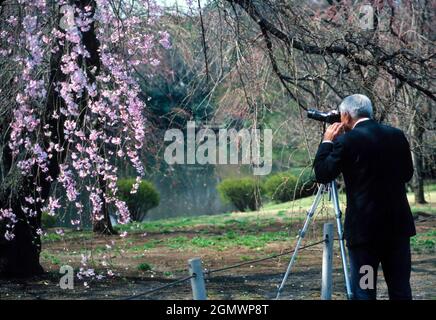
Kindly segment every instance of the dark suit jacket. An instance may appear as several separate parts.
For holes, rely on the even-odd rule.
[[[375,241],[389,241],[399,238],[412,236],[416,234],[413,218],[406,195],[405,183],[413,177],[413,166],[408,141],[401,130],[380,124],[372,120],[367,120],[357,124],[353,130],[337,137],[333,143],[322,143],[319,148],[314,163],[314,168],[317,181],[321,183],[327,183],[334,179],[342,172],[345,183],[347,202],[344,229],[344,235],[348,245],[352,246]]]

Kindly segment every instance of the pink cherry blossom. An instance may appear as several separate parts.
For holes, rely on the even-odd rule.
[[[12,105],[9,144],[15,164],[22,175],[33,179],[36,193],[42,192],[41,181],[53,182],[57,187],[56,195],[43,199],[42,195],[26,194],[26,204],[22,208],[28,218],[38,214],[33,205],[38,204],[47,213],[55,217],[61,206],[72,206],[77,215],[71,218],[71,225],[76,226],[81,225],[82,217],[88,207],[79,195],[89,200],[92,220],[97,221],[104,217],[102,210],[104,203],[115,212],[119,223],[129,223],[130,216],[127,204],[117,198],[117,174],[116,161],[121,160],[133,167],[137,173],[137,181],[131,191],[136,192],[145,171],[139,154],[145,142],[145,131],[147,120],[144,115],[146,107],[140,87],[136,80],[133,65],[149,64],[157,66],[159,62],[158,50],[171,47],[169,33],[158,29],[155,23],[161,14],[159,7],[152,1],[136,2],[129,14],[120,16],[113,11],[112,3],[107,0],[95,0],[96,10],[90,5],[80,8],[63,0],[56,0],[58,5],[69,4],[73,7],[73,19],[69,19],[65,31],[52,25],[53,20],[47,9],[45,0],[19,0],[22,16],[9,16],[5,22],[8,28],[14,28],[16,32],[0,30],[0,40],[14,45],[14,50],[1,47],[0,56],[5,55],[16,64],[14,83],[15,100]],[[99,70],[94,66],[91,70],[82,62],[91,56],[83,42],[83,36],[93,25],[100,45],[98,53],[101,64]],[[48,84],[51,57],[55,53],[60,55],[60,80]],[[44,109],[48,101],[47,93],[53,87],[60,100],[59,107],[43,117]],[[7,220],[13,228],[17,218],[11,209],[1,208],[0,220]],[[49,164],[62,155],[65,160],[59,167],[59,175],[48,175]],[[46,120],[58,122],[64,136],[55,138],[57,131]],[[12,229],[5,232],[5,238],[13,241],[14,235]],[[106,182],[106,189],[104,193],[99,185],[100,177]],[[101,154],[100,149],[108,149],[106,154]],[[63,229],[57,229],[57,234],[63,234]],[[146,19],[143,14],[144,10],[149,13]],[[42,173],[45,179],[39,179]]]

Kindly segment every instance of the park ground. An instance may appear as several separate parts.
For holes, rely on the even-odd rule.
[[[240,267],[206,275],[206,288],[209,299],[273,299],[289,260],[289,255],[256,263],[249,261],[285,252],[293,248],[298,233],[313,198],[309,197],[291,202],[279,204],[268,204],[258,211],[229,213],[211,216],[190,217],[134,223],[119,227],[120,234],[127,230],[127,236],[98,236],[86,231],[67,231],[61,236],[51,229],[43,239],[43,248],[41,260],[46,273],[42,276],[29,279],[0,280],[0,299],[125,299],[169,283],[188,275],[187,266],[188,258],[201,257],[204,268],[210,270],[242,263],[247,263]],[[413,263],[411,280],[414,299],[436,299],[436,185],[431,185],[426,188],[427,205],[415,205],[413,194],[409,194],[418,234],[412,238],[412,257]],[[320,299],[322,244],[301,251],[282,295],[283,299]],[[59,285],[60,276],[59,270],[62,265],[71,265],[76,272],[82,266],[82,256],[89,256],[85,270],[92,268],[97,276],[103,274],[102,280],[94,276],[75,279],[74,289],[61,289]],[[304,243],[309,244],[322,239],[322,226],[327,221],[334,222],[330,203],[325,199],[319,212],[316,216]],[[142,299],[192,299],[190,284],[188,281],[140,298]],[[333,299],[345,299],[343,275],[340,266],[339,248],[335,242]],[[387,292],[381,270],[379,270],[378,291],[379,299],[387,299]]]

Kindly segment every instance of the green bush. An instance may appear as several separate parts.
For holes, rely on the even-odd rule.
[[[263,186],[258,183],[255,179],[251,178],[243,178],[239,179],[225,179],[220,183],[218,184],[217,188],[223,200],[227,202],[232,203],[239,211],[254,210],[258,210],[261,205],[261,195],[263,191]]]
[[[57,220],[55,216],[52,216],[50,215],[46,212],[42,212],[41,219],[41,224],[43,229],[52,228],[56,226]]]
[[[274,201],[281,202],[285,202],[294,199],[294,194],[297,183],[297,178],[293,175],[287,172],[282,172],[269,176],[265,182],[265,187],[267,195]]]
[[[125,201],[129,209],[131,215],[131,219],[138,222],[143,221],[147,212],[158,205],[160,201],[160,197],[158,192],[152,183],[144,180],[140,182],[139,187],[136,193],[131,193],[132,186],[135,182],[135,179],[118,179],[118,187],[119,191],[118,195],[121,200]]]
[[[271,200],[279,202],[285,202],[311,195],[316,187],[316,184],[314,180],[313,176],[309,170],[308,172],[301,175],[298,178],[289,172],[281,172],[270,176],[265,182],[265,189],[267,194]]]

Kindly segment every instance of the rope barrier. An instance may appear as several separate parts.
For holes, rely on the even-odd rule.
[[[245,265],[252,264],[268,260],[274,259],[281,256],[287,255],[294,252],[295,250],[294,248],[293,250],[289,250],[285,252],[280,254],[276,254],[265,258],[258,259],[237,264],[230,266],[212,270],[209,270],[205,271],[205,274],[209,275],[209,274],[223,271],[231,269],[240,267]],[[299,250],[303,250],[317,245],[325,242],[325,240],[321,240],[321,241],[316,242],[300,248]]]
[[[191,275],[184,278],[182,278],[168,284],[158,287],[142,293],[130,296],[126,298],[122,299],[123,300],[131,300],[140,297],[145,296],[150,294],[167,288],[189,280],[195,277],[195,275]]]

